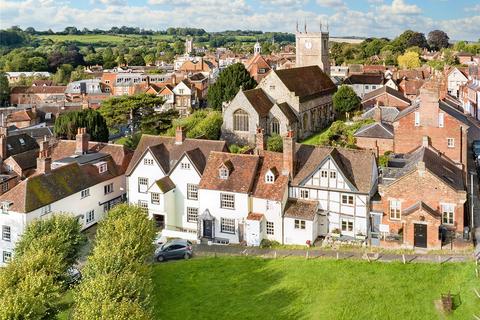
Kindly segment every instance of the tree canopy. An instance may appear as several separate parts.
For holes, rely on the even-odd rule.
[[[333,96],[333,101],[334,109],[338,112],[346,113],[351,111],[357,108],[361,102],[360,98],[356,95],[355,91],[349,86],[345,85],[342,85]]]
[[[255,88],[257,84],[255,80],[250,75],[242,63],[236,63],[229,66],[221,72],[215,83],[209,87],[207,96],[209,107],[217,110],[221,110],[223,102],[231,101],[240,89],[247,90]]]
[[[410,51],[404,54],[399,56],[398,59],[398,63],[401,68],[411,69],[420,67],[420,60],[418,52]]]
[[[0,72],[0,106],[3,106],[9,103],[10,93],[10,89],[8,80],[7,76],[4,72]]]
[[[55,120],[54,131],[55,136],[59,138],[73,140],[76,136],[78,127],[79,128],[85,127],[90,135],[91,140],[99,142],[108,142],[109,138],[109,131],[105,119],[98,111],[90,109],[86,109],[84,110],[67,112],[62,114]]]
[[[134,131],[140,130],[142,133],[155,134],[163,133],[171,127],[173,119],[178,118],[178,112],[171,110],[159,112],[154,109],[160,106],[164,103],[164,98],[149,94],[137,94],[139,95],[112,97],[103,101],[99,111],[105,119],[108,127],[111,131],[121,125],[130,124],[134,129]]]
[[[449,45],[449,38],[447,34],[443,31],[439,30],[432,30],[428,35],[428,43],[431,48],[437,50],[439,50],[443,48],[447,48]]]
[[[223,118],[221,112],[208,109],[204,110],[198,110],[193,113],[187,117],[183,118],[175,119],[173,122],[173,126],[168,130],[167,134],[174,137],[175,133],[176,127],[182,127],[186,132],[186,136],[189,138],[199,138],[212,140],[216,140],[220,139],[221,131],[221,127],[223,123]]]

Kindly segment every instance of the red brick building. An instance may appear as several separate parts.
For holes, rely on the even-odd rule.
[[[430,146],[425,138],[425,144],[402,158],[392,158],[387,168],[383,168],[380,176],[379,193],[382,198],[378,201],[372,201],[372,211],[380,212],[382,217],[383,235],[398,236],[400,240],[400,244],[405,247],[420,247],[432,249],[440,247],[442,243],[442,234],[445,235],[448,231],[460,238],[464,227],[464,204],[466,200],[466,194],[462,171],[449,159]]]
[[[394,131],[394,152],[401,154],[409,152],[421,145],[424,137],[428,137],[433,147],[441,152],[456,163],[462,164],[466,167],[467,159],[467,145],[468,121],[463,114],[443,101],[439,100],[440,85],[436,82],[428,82],[421,89],[419,102],[401,111],[397,116],[393,123]]]
[[[411,105],[410,99],[406,98],[401,92],[394,89],[388,86],[384,86],[377,89],[366,94],[362,100],[362,104],[363,108],[367,109],[372,107],[376,105],[383,106],[389,106],[398,108],[399,110],[403,110]]]

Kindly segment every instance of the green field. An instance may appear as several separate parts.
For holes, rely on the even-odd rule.
[[[198,258],[187,261],[172,261],[154,266],[153,280],[155,287],[153,298],[155,319],[360,319],[442,319],[433,302],[443,294],[451,291],[455,296],[456,310],[446,319],[473,319],[473,313],[480,315],[480,301],[473,291],[474,286],[480,290],[480,280],[474,276],[474,264],[427,264],[371,263],[359,261],[311,260],[292,258],[274,260],[270,259],[229,257],[230,258]]]

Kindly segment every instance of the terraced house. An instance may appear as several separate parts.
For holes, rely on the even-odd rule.
[[[1,235],[0,242],[0,265],[9,261],[12,255],[16,242],[22,234],[29,223],[36,219],[43,219],[60,212],[70,213],[78,217],[84,230],[102,219],[104,213],[117,203],[124,201],[125,197],[125,184],[124,173],[132,156],[123,146],[103,143],[89,142],[89,137],[84,128],[80,128],[75,141],[61,140],[51,145],[46,140],[41,143],[36,164],[27,177],[22,180],[11,189],[0,196],[1,211],[0,216]]]

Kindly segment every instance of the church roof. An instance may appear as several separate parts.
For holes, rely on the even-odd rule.
[[[315,65],[316,66],[310,66],[287,69],[280,70],[276,70],[275,73],[287,88],[290,91],[295,93],[295,95],[299,97],[301,102],[316,98],[326,94],[333,93],[337,90],[335,85],[327,74],[323,72],[319,66]]]
[[[260,88],[256,88],[256,89],[247,90],[243,92],[245,96],[252,106],[256,111],[259,115],[260,117],[264,117],[269,115],[268,114],[270,110],[273,105],[273,103],[268,97],[264,91]]]

